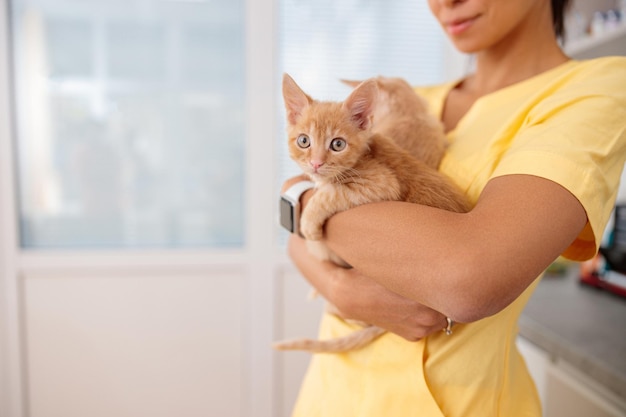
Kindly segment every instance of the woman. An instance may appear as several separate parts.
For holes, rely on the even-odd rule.
[[[369,204],[334,215],[325,226],[325,242],[355,269],[345,270],[316,260],[307,254],[303,240],[294,235],[289,240],[289,255],[306,278],[347,317],[371,323],[392,331],[366,348],[346,355],[314,355],[293,415],[334,417],[367,416],[449,416],[540,416],[541,409],[535,388],[515,345],[517,319],[544,269],[560,255],[576,260],[587,260],[595,254],[614,202],[626,152],[626,58],[606,58],[584,62],[571,61],[558,46],[557,37],[562,35],[567,0],[429,0],[430,9],[458,50],[475,55],[475,73],[454,83],[419,89],[443,123],[451,145],[439,168],[457,182],[475,204],[469,213],[461,214],[400,202]],[[335,316],[325,315],[321,323],[320,338],[336,337],[353,331],[350,325]],[[440,331],[456,321],[450,336]]]

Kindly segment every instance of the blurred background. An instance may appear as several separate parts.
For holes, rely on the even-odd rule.
[[[0,417],[186,416],[288,416],[309,357],[303,353],[274,354],[270,342],[287,336],[314,335],[322,301],[306,302],[307,287],[283,254],[285,235],[277,223],[277,194],[282,180],[298,172],[286,154],[280,78],[287,71],[312,97],[339,100],[349,93],[338,79],[361,79],[378,75],[402,76],[414,84],[431,84],[458,78],[468,71],[472,60],[453,51],[429,12],[426,1],[320,0],[1,0],[0,7]],[[624,26],[605,17],[606,31],[589,32],[597,8],[619,11],[620,4],[609,1],[592,9],[584,5],[571,15],[571,52],[582,57],[624,52]]]

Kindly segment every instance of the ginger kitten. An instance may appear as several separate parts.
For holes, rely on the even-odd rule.
[[[290,156],[315,184],[315,192],[302,213],[300,224],[302,234],[307,240],[307,246],[312,255],[345,267],[350,267],[321,241],[325,221],[334,214],[363,204],[390,200],[411,202],[440,208],[456,212],[468,212],[470,206],[465,196],[447,177],[435,170],[445,149],[443,133],[437,120],[428,115],[424,105],[414,110],[413,123],[426,125],[417,138],[408,143],[406,139],[414,134],[413,130],[405,132],[410,123],[405,123],[411,114],[398,115],[400,122],[394,125],[395,111],[391,108],[403,108],[398,102],[391,106],[390,97],[381,86],[381,78],[367,80],[358,84],[344,102],[316,101],[302,91],[291,77],[285,73],[283,77],[283,94],[287,117],[288,144]],[[363,329],[341,338],[326,340],[300,339],[275,343],[274,348],[281,350],[306,350],[312,352],[343,352],[363,347],[387,331],[361,322]],[[331,313],[337,314],[336,309],[329,305]],[[411,155],[421,156],[426,162]],[[376,126],[376,117],[382,122]],[[433,149],[423,151],[421,147]],[[402,142],[406,149],[397,144]],[[395,135],[394,139],[387,135]]]

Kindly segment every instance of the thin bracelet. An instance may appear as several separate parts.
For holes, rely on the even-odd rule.
[[[448,336],[452,334],[452,326],[454,325],[454,321],[448,317],[446,317],[447,325],[444,329],[442,329],[447,336],[448,334]]]

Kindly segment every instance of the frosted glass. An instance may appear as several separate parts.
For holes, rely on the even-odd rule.
[[[244,150],[244,0],[217,1],[149,0],[94,0],[86,1],[52,0],[12,0],[11,9],[16,112],[21,243],[25,248],[108,247],[238,247],[244,245]]]

